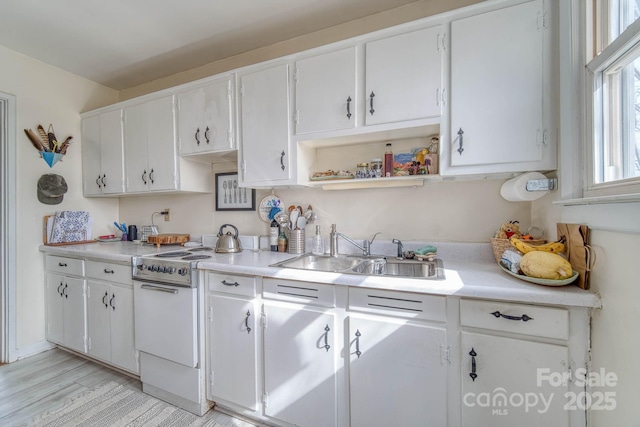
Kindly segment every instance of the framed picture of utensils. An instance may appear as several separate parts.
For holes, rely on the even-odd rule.
[[[238,183],[238,175],[235,171],[230,173],[219,173],[215,174],[215,189],[216,211],[255,211],[255,189],[240,187]]]

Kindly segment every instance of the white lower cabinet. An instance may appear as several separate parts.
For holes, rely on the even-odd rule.
[[[47,339],[51,341],[82,353],[86,353],[86,332],[85,313],[86,309],[85,294],[85,281],[81,278],[69,277],[53,273],[47,273],[46,283],[47,313]]]
[[[88,354],[131,372],[138,373],[138,360],[134,342],[133,309],[133,290],[131,286],[112,284],[90,280],[87,284],[88,340]]]
[[[405,293],[357,288],[350,289],[349,310],[385,314],[377,315],[350,313],[348,317],[348,341],[349,375],[351,427],[386,426],[447,426],[447,400],[448,362],[443,359],[443,349],[446,344],[446,331],[443,325],[433,325],[412,320],[423,314],[428,317],[441,312],[444,320],[445,298]],[[430,313],[420,313],[426,305],[435,310]]]
[[[257,278],[219,273],[206,273],[206,280],[208,294],[206,346],[207,352],[208,373],[207,390],[208,399],[218,403],[234,405],[252,414],[259,410],[258,389],[258,367],[259,331],[255,299]]]
[[[584,411],[566,409],[572,392],[578,394],[583,390],[571,385],[572,370],[585,365],[584,355],[587,351],[588,342],[580,342],[588,324],[570,328],[570,311],[561,307],[550,307],[504,302],[461,299],[460,305],[461,341],[460,351],[461,399],[461,413],[462,425],[518,426],[527,427],[541,426],[550,427],[585,426],[586,422]],[[574,312],[574,318],[579,318],[579,314]]]
[[[328,427],[337,425],[336,366],[336,322],[334,310],[333,286],[314,283],[264,279],[263,296],[282,299],[282,301],[265,301],[263,306],[264,348],[264,385],[265,415],[294,425]]]

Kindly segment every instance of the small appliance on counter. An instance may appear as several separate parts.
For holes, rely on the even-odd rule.
[[[239,239],[239,233],[237,228],[231,224],[223,224],[220,228],[217,236],[218,238],[215,249],[215,253],[236,253],[242,251],[242,247],[241,243]],[[228,231],[225,235],[222,230],[226,227],[231,227],[236,232],[233,234]]]

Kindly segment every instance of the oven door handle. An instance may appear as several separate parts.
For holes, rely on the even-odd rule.
[[[163,292],[176,294],[178,293],[178,289],[172,288],[166,288],[158,286],[144,284],[140,286],[142,287],[140,288],[144,289]]]

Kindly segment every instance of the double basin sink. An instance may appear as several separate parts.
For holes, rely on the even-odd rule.
[[[444,279],[444,269],[442,260],[437,259],[421,261],[417,260],[388,258],[381,256],[349,255],[341,255],[334,257],[327,255],[320,255],[305,254],[274,264],[273,267],[279,267],[318,271],[378,276],[399,277],[421,279],[440,280]]]

